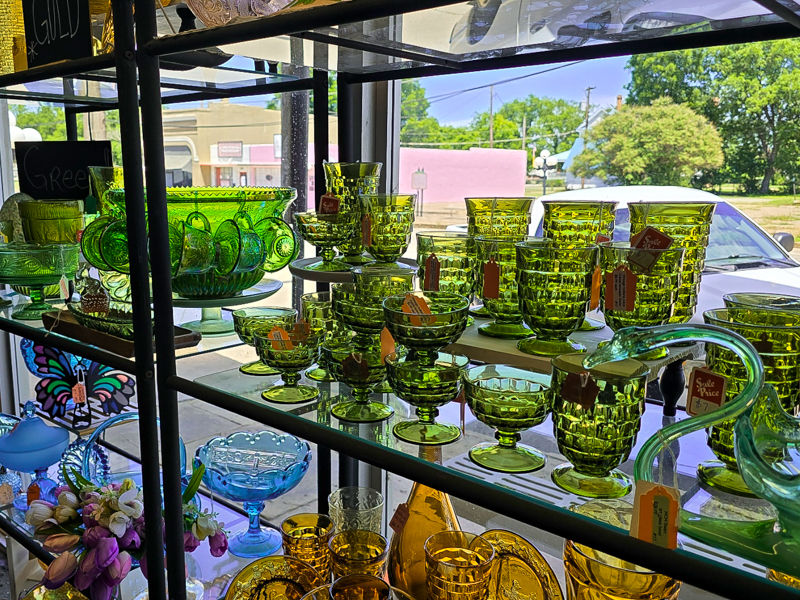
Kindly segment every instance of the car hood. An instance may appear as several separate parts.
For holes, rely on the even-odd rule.
[[[720,273],[704,272],[698,299],[698,305],[693,322],[703,322],[702,313],[706,310],[725,307],[721,297],[727,294],[737,292],[757,292],[800,296],[800,267],[791,267],[787,268],[769,268],[747,269],[741,271]]]

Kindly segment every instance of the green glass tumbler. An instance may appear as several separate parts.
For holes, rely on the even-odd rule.
[[[270,387],[262,393],[262,398],[270,402],[281,404],[294,404],[308,402],[319,397],[320,393],[317,388],[307,385],[300,385],[301,372],[311,367],[318,359],[321,337],[313,333],[306,335],[300,335],[293,332],[287,332],[287,338],[280,340],[272,339],[268,330],[258,330],[254,335],[257,350],[259,357],[267,366],[277,370],[281,376],[282,384]]]
[[[591,297],[592,282],[599,251],[597,247],[567,248],[560,247],[548,240],[540,240],[523,242],[517,245],[517,277],[521,310],[525,322],[537,337],[523,340],[517,345],[520,350],[529,354],[551,356],[586,350],[582,345],[568,339],[570,334],[579,328],[585,317]]]
[[[564,201],[541,199],[544,211],[542,223],[543,237],[550,239],[560,245],[570,247],[584,247],[597,244],[599,235],[608,237],[607,241],[611,241],[613,235],[617,202],[605,201],[580,200],[576,201]]]
[[[352,271],[356,290],[359,295],[378,298],[405,293],[413,291],[415,273],[412,269],[391,265],[381,265],[373,263],[363,266],[353,267]]]
[[[461,432],[459,427],[451,424],[436,422],[438,407],[448,404],[457,398],[461,390],[461,378],[470,360],[465,356],[454,354],[440,353],[433,366],[422,364],[419,360],[393,353],[386,357],[387,379],[396,395],[416,409],[417,420],[398,423],[393,427],[393,434],[400,439],[411,443],[423,445],[439,445],[451,443],[459,439]]]
[[[561,355],[552,360],[552,402],[554,434],[560,451],[569,462],[556,467],[551,474],[553,481],[562,489],[581,496],[595,498],[615,498],[627,495],[632,489],[632,480],[617,467],[628,458],[635,443],[644,411],[649,368],[639,361],[628,359],[605,364],[588,371],[583,366],[583,353]],[[585,385],[587,373],[593,383]]]
[[[381,265],[386,264],[409,268],[410,266],[396,262],[406,251],[410,243],[415,214],[416,195],[388,194],[365,194],[360,196],[362,215],[362,231],[367,241],[366,250],[375,260],[375,264]]]
[[[124,196],[115,196],[107,192],[124,188],[124,175],[122,167],[90,166],[89,170],[92,192],[98,203],[98,210],[101,215],[124,219],[126,214]]]
[[[361,223],[361,209],[359,196],[363,194],[377,194],[379,185],[382,164],[369,162],[337,163],[324,162],[326,193],[338,197],[340,201],[340,212],[357,214],[357,223]],[[338,244],[338,248],[344,255],[341,260],[350,265],[364,264],[372,260],[363,254],[362,232],[360,230],[353,233],[349,241]]]
[[[506,365],[483,365],[468,369],[463,376],[465,399],[476,418],[496,431],[497,444],[487,442],[476,445],[469,452],[470,460],[490,470],[509,473],[523,473],[535,471],[544,467],[546,460],[542,451],[520,443],[520,432],[543,423],[551,409],[551,396],[549,387],[541,383],[541,375]]]
[[[716,206],[716,202],[636,202],[628,204],[630,216],[630,230],[632,238],[650,225],[673,238],[673,248],[680,247],[685,248],[684,262],[682,271],[681,284],[676,301],[673,315],[670,319],[670,323],[687,323],[695,313],[700,282],[705,262],[705,258],[714,211]]]
[[[783,408],[791,414],[795,414],[800,403],[800,312],[786,312],[755,307],[708,310],[703,314],[705,323],[722,327],[739,334],[754,345],[763,363],[765,383],[772,385]],[[749,496],[753,495],[739,473],[734,452],[734,420],[729,420],[711,428],[708,432],[708,445],[719,460],[703,462],[698,468],[698,475],[706,485],[734,494]],[[732,352],[716,345],[706,345],[706,363],[709,369],[727,378],[726,397],[725,402],[729,402],[741,392],[747,380],[746,370],[740,359]]]
[[[313,334],[319,335],[325,341],[334,337],[342,328],[333,310],[331,292],[318,292],[301,295],[301,318],[307,322]],[[309,369],[305,374],[309,379],[322,382],[331,382],[336,380],[326,367],[322,354],[320,355],[317,367]]]
[[[478,329],[479,334],[504,339],[522,339],[532,336],[533,332],[524,324],[518,293],[516,243],[529,238],[521,237],[497,238],[477,236],[475,240],[477,252],[477,284],[484,306],[494,321],[481,325]],[[497,286],[493,286],[488,275],[491,268],[497,271]]]
[[[418,276],[419,284],[422,291],[444,291],[458,294],[471,298],[475,288],[476,252],[474,239],[471,235],[455,232],[418,232],[417,237],[417,263],[419,267]],[[431,282],[426,277],[426,271],[429,260],[438,267],[438,276]],[[436,283],[433,288],[428,283]]]
[[[17,204],[26,242],[33,243],[77,243],[79,233],[84,229],[84,204],[82,200],[24,200]]]
[[[315,212],[295,213],[295,220],[301,237],[306,241],[320,250],[321,260],[313,263],[306,267],[307,270],[329,272],[349,271],[351,266],[337,259],[334,247],[351,239],[357,233],[359,218],[358,213],[346,212],[341,212],[334,214],[322,214]]]
[[[234,328],[240,340],[251,347],[255,347],[255,333],[261,331],[267,334],[274,327],[282,327],[289,332],[297,319],[297,313],[295,309],[280,307],[252,307],[237,310],[232,313]],[[278,375],[279,371],[268,366],[259,360],[240,366],[240,372],[248,375],[261,376]]]

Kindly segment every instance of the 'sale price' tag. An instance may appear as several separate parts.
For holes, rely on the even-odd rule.
[[[423,287],[424,291],[439,291],[440,271],[440,262],[434,253],[428,256],[425,262],[425,273]]]
[[[630,534],[634,537],[668,549],[676,549],[679,524],[679,492],[675,488],[652,482],[637,480],[636,485],[636,493]]]
[[[612,310],[629,312],[634,310],[635,306],[636,296],[637,276],[626,265],[621,265],[606,275],[605,309]]]
[[[320,199],[319,208],[318,212],[321,214],[338,214],[340,209],[340,200],[337,196],[330,194],[325,194]]]
[[[629,257],[629,262],[634,265],[638,266],[644,272],[649,272],[660,257],[661,251],[670,248],[673,243],[673,238],[650,225],[631,239],[631,245],[636,251],[631,253]]]
[[[724,402],[727,385],[727,379],[722,375],[715,373],[706,367],[695,367],[690,375],[686,411],[690,416],[696,416],[711,412],[721,407]]]
[[[403,530],[410,516],[410,512],[407,503],[400,503],[390,521],[389,526],[399,535]]]
[[[483,297],[487,299],[499,299],[500,275],[500,268],[493,256],[491,259],[484,264],[483,272],[484,276],[483,287]]]

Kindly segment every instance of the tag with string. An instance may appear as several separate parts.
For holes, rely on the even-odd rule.
[[[561,390],[561,395],[564,401],[578,404],[585,410],[590,410],[594,407],[600,388],[592,376],[588,371],[568,373],[565,378]]]
[[[362,218],[362,244],[367,247],[372,245],[372,222],[371,215],[365,213]]]
[[[727,378],[712,371],[707,367],[694,367],[690,375],[686,405],[686,413],[692,416],[701,415],[716,410],[724,404],[727,385]]]
[[[620,265],[611,272],[606,274],[605,302],[605,309],[619,311],[630,312],[634,310],[635,306],[637,287],[637,275],[630,270],[626,265]]]
[[[385,364],[386,357],[392,354],[396,351],[396,343],[388,328],[384,327],[380,334],[381,352],[381,364]]]
[[[499,299],[500,275],[500,269],[493,255],[484,265],[483,270],[484,277],[482,294],[485,299]]]
[[[600,302],[602,279],[602,273],[601,268],[598,264],[595,268],[592,278],[590,302],[589,310],[595,310],[599,308]]]
[[[62,275],[59,281],[59,289],[60,297],[62,300],[66,300],[70,297],[69,290],[69,284],[65,274],[64,261],[64,247],[62,244],[60,247],[60,268]]]
[[[671,457],[671,464],[677,467],[677,460],[671,448],[662,437],[662,450],[659,456],[659,482],[648,482],[641,480],[637,480],[635,486],[635,498],[630,535],[637,538],[668,549],[676,549],[678,545],[677,538],[680,520],[680,493],[678,489],[677,468],[673,469],[673,483],[671,487],[663,483],[664,450],[668,451]],[[657,433],[661,438],[661,430]]]
[[[338,214],[340,210],[340,199],[336,196],[332,194],[325,194],[320,199],[318,214]]]
[[[440,263],[434,252],[428,256],[425,262],[424,291],[439,291],[440,271]]]
[[[292,350],[294,347],[286,330],[278,326],[274,326],[267,337],[271,340],[272,349],[276,351],[285,350]]]
[[[80,365],[76,369],[77,383],[72,388],[72,397],[75,403],[81,405],[86,403],[87,399],[84,370]]]
[[[410,319],[412,324],[417,327],[425,326],[429,326],[435,323],[435,319],[427,302],[424,297],[408,293],[406,295],[402,305],[402,312],[412,315]]]

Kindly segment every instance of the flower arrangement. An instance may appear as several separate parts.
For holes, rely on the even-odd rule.
[[[147,575],[143,558],[145,532],[143,511],[142,490],[130,479],[100,487],[94,484],[73,470],[74,479],[70,479],[65,468],[62,474],[67,484],[56,489],[57,504],[35,499],[26,514],[26,522],[35,527],[36,534],[44,539],[43,548],[58,555],[45,572],[43,583],[47,589],[57,589],[74,575],[73,584],[78,590],[88,590],[93,600],[110,600],[115,589],[128,574],[136,561],[141,561],[143,575]],[[227,551],[228,543],[223,524],[216,521],[216,514],[202,511],[192,502],[199,488],[204,469],[201,465],[194,473],[183,494],[184,512],[184,543],[186,552],[193,552],[207,539],[212,556],[220,557]]]

